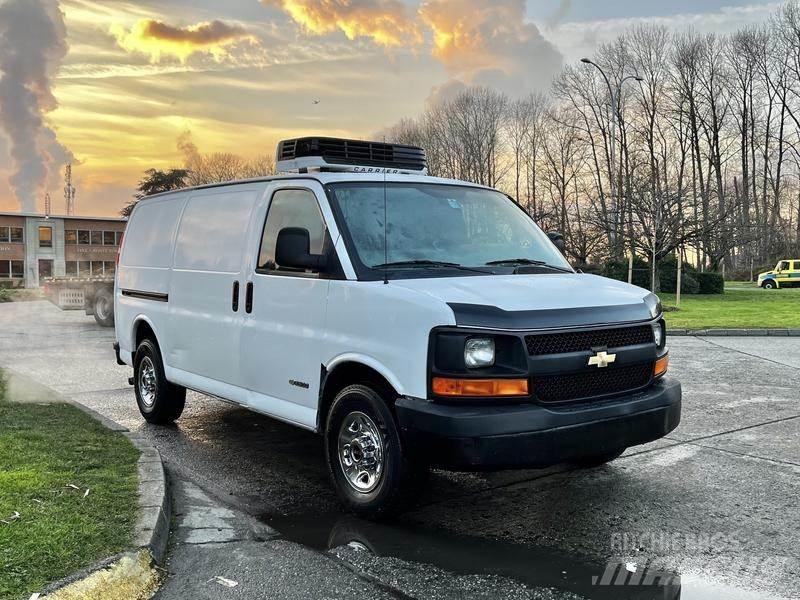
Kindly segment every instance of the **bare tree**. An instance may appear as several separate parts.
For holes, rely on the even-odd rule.
[[[571,257],[582,264],[620,258],[628,250],[652,262],[653,287],[658,287],[658,262],[673,252],[686,253],[699,269],[751,271],[789,253],[800,253],[800,0],[789,0],[765,25],[747,27],[728,36],[702,35],[691,30],[674,33],[661,26],[637,26],[599,49],[594,59],[608,77],[608,84],[592,65],[566,65],[549,94],[513,99],[487,88],[467,88],[452,99],[438,103],[414,119],[403,119],[387,131],[387,138],[426,147],[431,174],[474,181],[506,190],[545,228],[559,228],[567,238]],[[609,89],[618,89],[634,75],[642,81],[626,86],[610,100]]]

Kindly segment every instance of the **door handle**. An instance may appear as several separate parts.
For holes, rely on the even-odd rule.
[[[246,290],[246,294],[245,307],[246,313],[250,314],[252,312],[253,298],[253,282],[251,281],[247,283]]]
[[[238,312],[239,308],[239,301],[240,285],[238,280],[233,282],[232,299],[232,308],[233,312]]]

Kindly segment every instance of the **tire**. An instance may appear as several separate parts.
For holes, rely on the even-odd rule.
[[[763,283],[763,288],[766,289],[770,290],[777,289],[777,284],[772,280],[768,280]]]
[[[102,327],[114,327],[114,302],[112,293],[108,290],[102,289],[97,291],[92,301],[93,307],[93,313],[96,323]]]
[[[163,364],[159,349],[156,343],[149,339],[145,339],[139,345],[135,353],[134,368],[134,386],[137,403],[141,414],[148,423],[157,424],[166,424],[171,423],[178,419],[184,410],[185,404],[186,389],[171,383],[165,377]]]
[[[325,436],[326,459],[333,484],[342,503],[347,510],[361,517],[376,519],[395,512],[402,506],[407,493],[411,491],[415,469],[403,454],[399,432],[386,398],[369,385],[357,384],[346,387],[335,397],[326,423]]]
[[[622,448],[615,450],[589,455],[571,461],[574,465],[580,468],[594,468],[611,462],[620,457],[627,448]]]

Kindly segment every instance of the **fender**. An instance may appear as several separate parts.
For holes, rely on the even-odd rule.
[[[132,348],[135,344],[135,333],[138,328],[140,323],[143,322],[147,324],[156,336],[157,340],[160,339],[161,333],[158,327],[156,327],[152,320],[147,316],[143,314],[139,314],[133,319],[132,328],[130,332],[131,354],[135,352],[136,348]]]
[[[349,362],[359,363],[371,368],[384,377],[392,386],[399,395],[405,395],[405,390],[403,385],[390,369],[374,358],[365,354],[355,353],[345,353],[336,356],[325,364],[325,369],[329,372],[333,371],[338,365]]]

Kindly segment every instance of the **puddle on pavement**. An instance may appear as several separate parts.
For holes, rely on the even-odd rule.
[[[771,600],[770,596],[698,579],[671,572],[639,569],[636,574],[626,572],[626,564],[586,561],[553,549],[528,546],[490,539],[465,536],[422,527],[372,522],[336,513],[320,515],[263,516],[262,520],[289,540],[323,551],[350,544],[367,550],[378,556],[391,557],[411,562],[428,564],[456,574],[495,575],[515,580],[533,588],[550,588],[579,595],[590,600]]]

